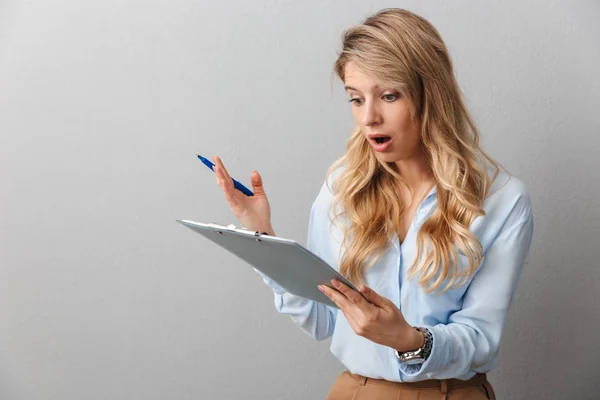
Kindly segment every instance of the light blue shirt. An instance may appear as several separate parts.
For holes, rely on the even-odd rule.
[[[531,243],[534,225],[530,198],[524,184],[501,170],[482,206],[487,215],[475,218],[470,229],[482,243],[484,256],[475,274],[466,284],[442,293],[426,294],[417,283],[417,279],[406,280],[406,274],[416,255],[416,238],[419,228],[438,206],[435,187],[420,205],[402,245],[396,235],[390,238],[393,244],[365,274],[365,284],[381,295],[393,301],[409,324],[428,328],[433,336],[433,346],[430,356],[422,365],[405,365],[397,359],[394,349],[373,342],[356,334],[351,328],[342,312],[328,306],[288,293],[264,275],[263,279],[274,291],[275,306],[278,312],[289,315],[302,330],[317,340],[323,340],[333,335],[330,347],[332,352],[350,372],[368,377],[402,382],[455,378],[467,380],[477,373],[486,373],[495,367],[505,318]],[[308,231],[307,248],[322,258],[335,268],[339,267],[338,253],[342,234],[336,226],[330,231],[330,205],[334,196],[324,183],[311,208]],[[459,254],[460,262],[468,266],[466,257]]]

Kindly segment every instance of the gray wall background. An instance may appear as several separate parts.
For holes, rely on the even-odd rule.
[[[168,2],[132,0],[0,0],[0,400],[151,399],[323,399],[342,366],[328,351],[329,342],[315,342],[274,309],[271,293],[251,268],[173,221],[179,219],[235,223],[211,174],[194,155],[221,155],[233,176],[248,184],[251,169],[262,172],[273,210],[273,224],[278,235],[305,241],[308,213],[329,165],[342,153],[353,122],[340,82],[329,82],[342,30],[383,7],[405,7],[426,17],[441,31],[455,62],[457,76],[483,135],[483,146],[529,187],[535,205],[536,231],[530,257],[507,321],[499,367],[489,375],[500,399],[598,399],[600,315],[598,252],[600,228],[600,78],[600,3],[596,1],[405,1],[173,0]]]

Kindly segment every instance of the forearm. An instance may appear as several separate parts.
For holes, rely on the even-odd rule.
[[[318,340],[322,340],[332,335],[336,320],[337,312],[324,304],[315,302],[311,300],[289,293],[278,285],[268,277],[255,269],[258,274],[262,276],[263,280],[274,291],[274,301],[276,309],[279,313],[289,315],[296,324],[304,331],[312,337]]]
[[[320,303],[289,293],[279,294],[275,293],[274,299],[276,308],[279,313],[289,315],[296,325],[297,325],[306,333],[317,340],[323,340],[332,335],[336,321],[337,311],[332,309],[324,304]]]

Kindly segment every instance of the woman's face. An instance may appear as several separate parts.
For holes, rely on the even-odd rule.
[[[409,100],[401,96],[397,91],[387,88],[378,86],[375,80],[361,72],[354,63],[348,62],[345,67],[345,88],[352,104],[352,112],[356,123],[360,128],[380,161],[387,162],[395,162],[408,159],[421,153],[420,121],[411,117]]]

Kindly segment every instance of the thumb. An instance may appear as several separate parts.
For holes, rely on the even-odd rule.
[[[251,182],[253,189],[255,195],[265,195],[262,179],[258,171],[253,171],[252,175],[251,176]]]
[[[385,298],[381,296],[373,290],[365,285],[362,285],[359,290],[362,295],[371,303],[381,308],[383,308],[385,304]]]

